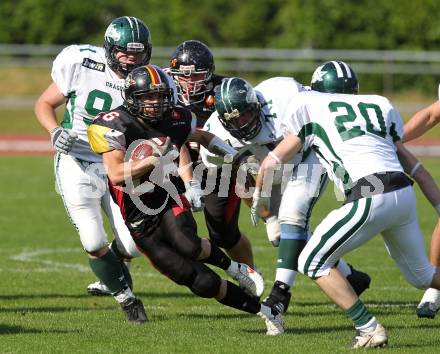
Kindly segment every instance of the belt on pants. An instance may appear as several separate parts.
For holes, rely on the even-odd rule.
[[[376,173],[360,178],[353,187],[345,192],[346,199],[344,203],[345,204],[355,201],[362,198],[369,197],[374,195],[383,194],[404,188],[411,185],[414,183],[405,173],[398,171],[392,171],[390,172],[384,172]]]

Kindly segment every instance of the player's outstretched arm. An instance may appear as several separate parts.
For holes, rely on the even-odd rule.
[[[405,124],[404,129],[404,133],[403,142],[407,142],[419,137],[440,122],[440,101],[436,101],[436,102],[418,112]]]
[[[197,130],[191,133],[187,140],[190,141],[196,142],[202,145],[209,151],[212,153],[223,157],[224,156],[229,155],[233,158],[238,154],[237,150],[236,150],[221,139],[210,132]]]
[[[398,157],[400,162],[406,173],[413,177],[420,187],[424,195],[437,210],[440,215],[440,191],[435,181],[430,174],[416,158],[412,153],[405,148],[401,141],[397,141],[396,144]]]

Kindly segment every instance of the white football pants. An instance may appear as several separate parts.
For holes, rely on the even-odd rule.
[[[94,252],[108,245],[108,238],[104,228],[101,207],[108,218],[115,237],[118,249],[125,257],[129,258],[141,256],[124,222],[118,205],[114,203],[108,189],[107,178],[102,163],[92,163],[79,160],[69,155],[57,153],[54,158],[56,183],[68,215],[79,233],[80,239],[84,249],[89,253]]]
[[[399,190],[361,199],[347,204],[329,213],[327,217],[319,224],[300,255],[298,263],[298,270],[312,278],[328,274],[331,268],[343,255],[352,250],[359,247],[377,234],[381,233],[389,254],[394,260],[407,281],[417,288],[425,289],[430,286],[436,268],[430,264],[427,257],[422,234],[418,223],[415,196],[412,186],[408,186]],[[380,267],[380,260],[377,266]]]

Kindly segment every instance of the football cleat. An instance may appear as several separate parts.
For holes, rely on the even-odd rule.
[[[436,315],[436,314],[439,310],[439,306],[438,308],[435,303],[429,302],[426,302],[419,304],[416,310],[416,313],[419,318],[427,318],[434,319]]]
[[[440,291],[436,289],[431,288],[426,290],[422,299],[416,309],[416,313],[419,318],[428,318],[433,319],[436,315],[440,308]]]
[[[260,297],[264,290],[264,280],[262,276],[258,272],[251,268],[247,265],[243,263],[239,263],[232,261],[230,266],[227,271],[228,274],[239,283],[240,287],[241,287],[249,291],[253,296]]]
[[[280,281],[275,281],[272,289],[269,295],[263,300],[263,304],[269,307],[278,311],[278,312],[283,314],[286,313],[290,302],[291,296],[288,285]]]
[[[388,341],[388,337],[385,328],[381,325],[377,323],[376,329],[369,331],[364,331],[356,330],[356,336],[352,338],[351,348],[355,349],[362,348],[366,348],[383,347],[387,345]]]
[[[348,265],[350,268],[352,273],[346,277],[347,281],[348,281],[354,290],[357,295],[359,296],[367,289],[368,289],[371,282],[371,280],[370,276],[366,273],[359,271],[355,269],[349,264]]]
[[[284,333],[284,324],[282,314],[274,309],[273,309],[262,304],[260,312],[257,314],[266,321],[265,322],[267,329],[266,335],[274,336],[279,335]]]
[[[112,295],[110,290],[109,289],[106,285],[99,281],[92,283],[87,286],[87,291],[90,295],[95,296],[108,296]]]
[[[148,321],[148,319],[142,301],[136,298],[130,298],[120,304],[122,308],[126,315],[127,321],[131,323],[140,324],[144,323],[144,322]]]

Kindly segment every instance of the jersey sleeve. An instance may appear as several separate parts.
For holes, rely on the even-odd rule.
[[[389,112],[390,120],[390,134],[394,142],[401,140],[402,140],[403,136],[403,122],[399,113],[394,107],[392,107]]]
[[[77,75],[82,64],[83,59],[80,51],[78,45],[73,45],[65,48],[58,54],[53,63],[51,75],[53,80],[63,95],[67,97],[70,92],[74,91],[73,85],[76,80],[76,75]]]
[[[102,123],[98,119],[87,128],[87,133],[89,141],[91,148],[95,153],[100,154],[114,150],[120,150],[125,151],[125,137],[123,133],[113,128],[109,127]]]
[[[290,107],[282,118],[280,127],[283,135],[285,137],[290,134],[293,134],[297,136],[301,139],[303,146],[303,150],[307,149],[311,146],[313,134],[310,133],[313,131],[313,123],[311,123],[309,115],[307,110],[305,106],[297,105],[295,104]]]

